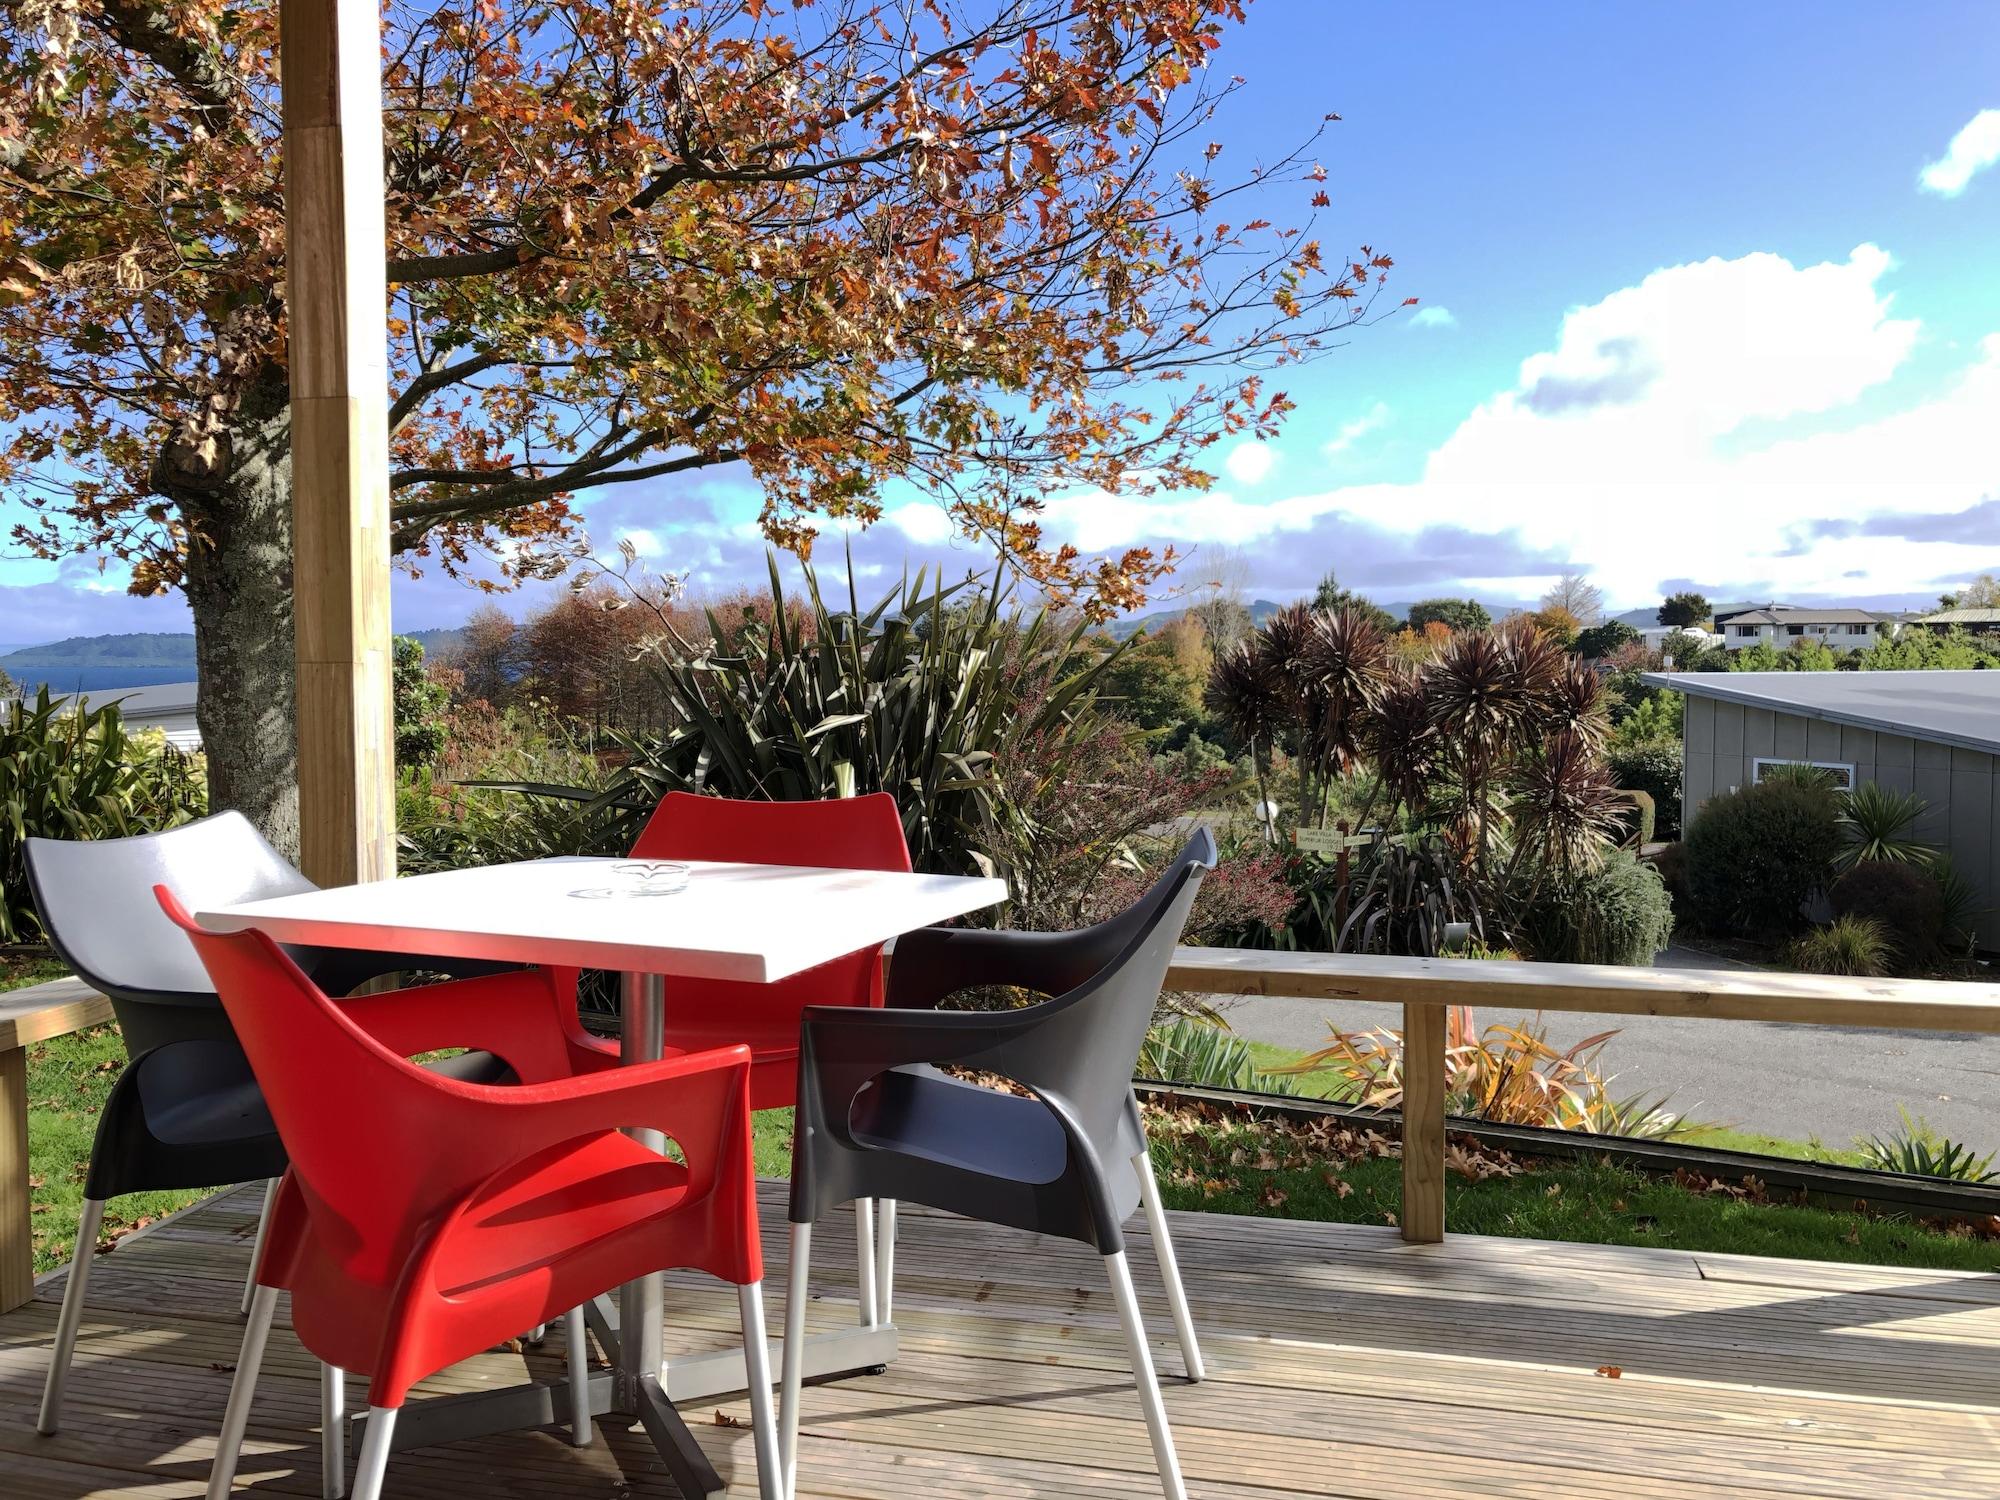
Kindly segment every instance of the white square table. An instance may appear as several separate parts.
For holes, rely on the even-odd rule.
[[[197,921],[216,931],[262,930],[279,942],[621,971],[622,1060],[629,1065],[661,1056],[667,976],[772,983],[910,931],[996,904],[1008,894],[1001,880],[838,869],[685,861],[686,888],[667,894],[642,894],[662,883],[638,860],[560,857],[307,892],[197,912]],[[593,1328],[615,1354],[616,1371],[590,1377],[591,1415],[624,1414],[641,1420],[684,1494],[715,1494],[723,1485],[671,1403],[745,1388],[743,1350],[666,1361],[663,1355],[663,1282],[658,1273],[623,1288],[615,1327],[604,1309],[594,1309]],[[407,1449],[557,1421],[564,1386],[533,1385],[412,1402],[398,1420],[393,1447]],[[815,1337],[807,1374],[822,1375],[888,1363],[898,1347],[893,1323],[870,1324],[866,1307],[863,1327]]]

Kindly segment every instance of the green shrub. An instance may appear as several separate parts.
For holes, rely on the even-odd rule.
[[[866,608],[855,603],[849,578],[844,602],[828,601],[812,568],[805,569],[806,600],[787,600],[772,561],[770,616],[725,621],[710,610],[707,641],[657,640],[646,661],[680,723],[661,737],[614,736],[629,758],[609,794],[644,809],[675,789],[742,798],[796,800],[887,791],[896,797],[916,869],[941,873],[999,873],[1019,887],[1025,872],[1010,867],[1007,852],[1019,843],[1012,800],[1003,797],[993,768],[1033,761],[1046,785],[1060,789],[1070,778],[1064,750],[1092,738],[1111,717],[1093,694],[1113,655],[1085,648],[1086,625],[1046,611],[1019,613],[1003,589],[929,584],[921,571]]]
[[[1679,740],[1651,739],[1632,742],[1614,742],[1607,751],[1607,764],[1618,787],[1651,796],[1655,809],[1655,828],[1661,837],[1678,837],[1682,825],[1683,753]]]
[[[1864,861],[1890,861],[1929,866],[1939,853],[1932,845],[1910,836],[1910,831],[1928,807],[1924,799],[1913,793],[1897,793],[1876,782],[1864,782],[1840,799],[1840,821],[1847,842],[1835,859],[1838,868],[1846,869]]]
[[[1874,1137],[1857,1142],[1865,1166],[1879,1170],[1934,1177],[1969,1183],[1989,1183],[2000,1179],[2000,1172],[1993,1169],[1995,1153],[1977,1157],[1969,1147],[1941,1136],[1921,1117],[1913,1118],[1905,1107],[1899,1106],[1900,1129],[1886,1137]]]
[[[1836,914],[1874,921],[1906,964],[1920,963],[1936,953],[1944,928],[1944,895],[1930,870],[1890,860],[1867,860],[1853,866],[1833,884],[1828,897]]]
[[[1668,944],[1675,923],[1670,895],[1658,871],[1623,851],[1608,855],[1599,869],[1545,880],[1517,922],[1517,933],[1535,959],[1543,961],[1644,966]]]
[[[1675,841],[1666,844],[1656,851],[1651,861],[1669,894],[1676,915],[1684,919],[1691,918],[1691,903],[1687,885],[1687,861],[1685,844]]]
[[[1801,972],[1860,977],[1877,977],[1889,972],[1893,948],[1879,921],[1845,914],[1826,926],[1814,928],[1794,941],[1785,953],[1791,967]]]
[[[1293,1077],[1259,1071],[1246,1042],[1216,1024],[1185,1017],[1155,1025],[1147,1034],[1136,1069],[1137,1077],[1190,1086],[1284,1095],[1298,1095],[1300,1087]]]
[[[1485,912],[1474,886],[1475,879],[1441,837],[1412,835],[1403,841],[1379,838],[1355,860],[1347,915],[1333,942],[1325,945],[1333,951],[1431,957],[1443,951],[1449,926],[1468,925],[1472,942],[1485,945],[1489,935]],[[1331,933],[1336,905],[1330,878],[1324,886],[1305,892],[1316,939]],[[1288,928],[1292,946],[1318,949]]]
[[[1843,842],[1835,796],[1828,788],[1777,777],[1709,800],[1691,821],[1684,838],[1688,890],[1694,913],[1701,926],[1719,932],[1764,933],[1796,929],[1802,922],[1805,903],[1824,888],[1832,861]]]
[[[1979,889],[1955,867],[1948,855],[1940,853],[1931,864],[1931,872],[1938,885],[1942,902],[1941,945],[1946,951],[1963,956],[1975,945],[1977,922],[1986,912]]]
[[[0,718],[0,878],[5,898],[0,901],[0,940],[10,943],[39,942],[43,934],[30,900],[22,854],[28,836],[87,840],[160,831],[204,814],[208,804],[202,761],[179,752],[157,731],[128,732],[116,704],[73,711],[68,699],[52,699],[44,684],[32,705],[15,699]]]

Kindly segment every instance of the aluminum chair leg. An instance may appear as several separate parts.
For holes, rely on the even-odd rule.
[[[364,1437],[356,1469],[353,1500],[379,1500],[389,1457],[394,1425],[400,1409],[371,1406],[364,1430]]]
[[[566,1337],[570,1410],[571,1442],[574,1447],[586,1447],[593,1441],[588,1383],[589,1371],[584,1310],[579,1307],[568,1311],[564,1320]]]
[[[1149,1152],[1142,1152],[1133,1159],[1138,1172],[1142,1201],[1178,1337],[1182,1347],[1187,1378],[1191,1382],[1201,1382],[1206,1376],[1190,1310]]]
[[[1148,1346],[1147,1337],[1125,1254],[1121,1252],[1104,1257],[1126,1340],[1142,1407],[1152,1444],[1166,1500],[1186,1500],[1186,1492]]]
[[[780,1457],[784,1495],[788,1500],[796,1494],[797,1446],[805,1337],[805,1317],[809,1294],[809,1265],[812,1225],[794,1222],[791,1229],[782,1360],[782,1376],[779,1407]]]
[[[883,1199],[880,1203],[879,1219],[877,1231],[877,1260],[876,1283],[877,1322],[884,1325],[893,1322],[893,1300],[894,1266],[897,1226],[897,1200]]]
[[[260,1285],[254,1292],[207,1491],[208,1500],[225,1500],[233,1483],[278,1295],[277,1289]]]
[[[282,1178],[268,1179],[255,1235],[240,1305],[240,1312],[247,1317],[255,1291],[271,1217]]]
[[[876,1274],[876,1225],[875,1202],[871,1199],[858,1199],[855,1204],[859,1290],[859,1321],[863,1327],[874,1327],[878,1322],[878,1290]]]
[[[347,1449],[346,1398],[346,1375],[342,1369],[321,1363],[322,1500],[342,1500],[345,1490],[345,1470]]]
[[[531,1346],[538,1346],[545,1342],[548,1330],[546,1324],[538,1324],[522,1335],[522,1343]]]
[[[739,1306],[745,1353],[747,1391],[751,1408],[753,1439],[757,1465],[760,1500],[787,1500],[787,1476],[780,1460],[772,1408],[772,1386],[761,1282],[739,1286]]]
[[[66,1382],[73,1354],[105,1206],[103,1199],[84,1199],[39,1414],[38,1431],[45,1436],[58,1432]]]

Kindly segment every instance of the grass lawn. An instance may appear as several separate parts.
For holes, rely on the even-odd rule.
[[[1580,1161],[1518,1161],[1474,1151],[1474,1162],[1513,1173],[1474,1181],[1456,1170],[1448,1175],[1446,1225],[1451,1232],[1930,1268],[2000,1271],[2000,1242],[1913,1221],[1762,1201],[1757,1190],[1730,1182],[1700,1192],[1627,1167]],[[1148,1123],[1165,1199],[1171,1207],[1335,1222],[1393,1224],[1400,1209],[1401,1163],[1352,1130],[1251,1122],[1200,1109],[1175,1113],[1149,1112]]]

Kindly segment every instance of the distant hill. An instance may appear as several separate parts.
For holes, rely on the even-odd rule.
[[[192,633],[139,633],[85,637],[75,637],[52,643],[25,647],[0,658],[0,667],[18,679],[24,674],[89,667],[107,667],[148,669],[183,668],[191,677],[195,664],[195,639]]]
[[[191,633],[136,633],[73,638],[15,649],[0,656],[0,671],[30,695],[39,684],[47,684],[52,693],[98,692],[195,680],[197,674],[194,639]],[[464,640],[462,628],[407,631],[422,643],[428,656],[445,654]]]

